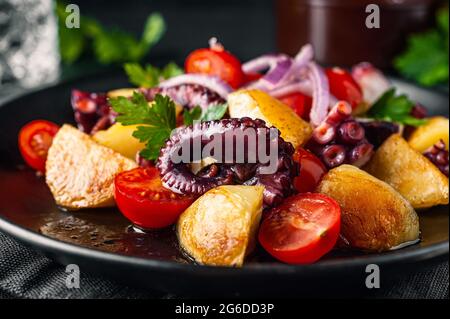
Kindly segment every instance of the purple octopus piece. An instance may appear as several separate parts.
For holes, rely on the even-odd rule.
[[[106,129],[114,123],[117,115],[112,109],[107,100],[106,94],[102,93],[93,93],[77,90],[72,90],[71,102],[74,112],[75,120],[77,123],[80,130],[88,134],[95,134],[97,131]]]
[[[237,119],[233,118],[199,123],[186,127],[180,128],[166,143],[161,149],[156,165],[160,172],[163,183],[166,187],[177,193],[200,195],[217,186],[234,184],[243,185],[261,185],[265,187],[264,196],[265,207],[279,204],[283,199],[293,193],[293,179],[297,173],[297,167],[292,158],[294,151],[293,146],[281,138],[278,133],[276,137],[271,136],[271,131],[262,120],[246,118]],[[223,148],[226,143],[225,139],[229,137],[228,133],[237,130],[244,132],[250,128],[255,129],[264,140],[264,145],[259,138],[256,147],[250,148],[248,141],[244,143],[244,161],[237,161],[237,144],[233,143],[232,161],[226,161],[224,149],[222,149],[221,155],[212,154],[216,160],[196,173],[193,172],[191,163],[202,159],[203,150],[214,139],[221,139]],[[265,147],[267,151],[271,145],[276,145],[277,151],[275,165],[275,173],[266,175],[267,164],[263,164],[259,157],[258,147]],[[200,147],[200,151],[198,155],[191,153],[188,161],[174,161],[174,156],[180,155],[180,145],[188,145],[191,149],[197,142]],[[248,161],[253,157],[256,161]]]
[[[208,106],[216,104],[222,104],[226,102],[223,98],[216,93],[202,86],[193,84],[185,84],[181,85],[165,88],[156,87],[148,89],[141,89],[141,90],[149,101],[153,100],[156,94],[160,94],[169,96],[174,102],[182,106],[190,109],[196,106],[200,106],[202,109],[206,109]]]

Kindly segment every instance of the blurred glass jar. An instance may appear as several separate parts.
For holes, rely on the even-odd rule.
[[[356,0],[276,0],[277,22],[277,43],[280,50],[289,54],[295,54],[303,44],[310,43],[314,46],[317,60],[326,65],[350,66],[361,61],[368,61],[383,69],[390,66],[393,58],[404,48],[408,34],[421,31],[432,25],[435,13],[439,0],[370,0],[366,1]],[[380,28],[366,28],[366,18],[371,13],[366,13],[366,7],[370,4],[377,4],[380,9]]]
[[[32,87],[52,82],[58,78],[60,60],[58,48],[58,33],[53,0],[0,0],[0,91],[9,84],[17,84],[24,87]]]

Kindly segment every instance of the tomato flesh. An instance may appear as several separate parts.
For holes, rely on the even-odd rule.
[[[292,157],[294,161],[299,164],[299,175],[295,177],[293,182],[296,190],[301,193],[312,192],[314,191],[324,175],[326,174],[327,170],[321,160],[316,156],[310,152],[302,148],[298,148]]]
[[[41,172],[45,172],[45,163],[47,158],[47,154],[53,140],[53,138],[59,130],[59,126],[52,122],[44,120],[35,120],[22,127],[20,131],[18,140],[20,153],[27,164],[34,169]]]
[[[332,250],[338,239],[340,231],[340,207],[336,201],[322,194],[312,193],[298,194],[288,198],[279,206],[271,210],[263,221],[260,228],[258,237],[260,243],[265,250],[275,258],[283,262],[291,264],[307,264],[314,263],[331,250]]]
[[[258,80],[262,78],[263,76],[262,74],[258,73],[247,73],[245,74],[244,75],[244,84],[248,84]]]
[[[363,95],[361,87],[357,83],[349,72],[341,68],[335,67],[326,69],[326,73],[329,83],[331,93],[338,99],[346,101],[350,103],[353,109],[357,108],[363,101]]]
[[[181,213],[192,204],[195,198],[191,196],[180,195],[172,192],[164,187],[161,182],[158,169],[154,167],[138,168],[118,174],[115,179],[115,199],[118,207],[122,214],[135,225],[143,229],[148,229],[163,228],[175,223]]]
[[[306,95],[299,92],[296,92],[289,94],[278,99],[282,102],[290,107],[297,115],[306,120],[309,121],[309,115],[311,110],[312,104],[312,98]]]
[[[237,89],[244,83],[245,78],[240,61],[232,54],[222,48],[213,48],[209,49],[203,48],[205,49],[198,49],[189,54],[185,62],[185,69],[186,73],[197,73],[217,76],[229,84],[232,88]]]

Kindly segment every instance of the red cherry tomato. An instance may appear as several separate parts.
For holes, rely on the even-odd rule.
[[[296,92],[279,98],[280,101],[289,106],[294,110],[294,112],[302,118],[309,121],[309,115],[311,110],[312,104],[312,98],[299,92]]]
[[[23,126],[19,133],[18,143],[19,141],[19,149],[25,162],[34,169],[41,172],[45,172],[45,163],[47,158],[47,154],[53,140],[53,138],[59,130],[59,126],[52,122],[44,120],[35,120]]]
[[[298,163],[300,167],[299,176],[295,177],[293,182],[296,190],[301,193],[312,192],[314,191],[324,175],[326,174],[327,170],[326,168],[320,159],[310,152],[302,148],[298,148],[293,156],[294,161]]]
[[[363,94],[361,89],[350,73],[343,69],[336,67],[326,69],[326,73],[329,83],[331,93],[339,100],[344,100],[350,103],[354,110],[363,100]]]
[[[263,77],[263,75],[259,73],[248,73],[244,74],[244,84],[247,84],[258,80]]]
[[[194,197],[176,194],[163,187],[159,174],[158,168],[153,167],[147,168],[138,168],[118,174],[115,179],[115,199],[118,207],[122,214],[137,226],[146,229],[163,228],[175,223],[180,214],[194,201]]]
[[[259,241],[264,249],[275,258],[281,261],[291,264],[307,264],[312,263],[318,260],[335,246],[340,232],[340,220],[341,212],[338,203],[334,200],[324,195],[315,193],[307,193],[305,194],[298,194],[288,198],[279,206],[272,209],[262,223],[259,232]]]
[[[229,52],[224,50],[221,45],[208,49],[198,49],[189,54],[185,62],[185,67],[186,73],[198,73],[218,76],[224,81],[228,83],[232,88],[237,89],[244,83],[245,78],[240,61],[233,55]]]

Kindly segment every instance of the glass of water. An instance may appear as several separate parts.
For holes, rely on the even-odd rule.
[[[17,86],[28,88],[55,81],[59,75],[59,70],[60,60],[58,48],[58,33],[53,0],[0,0],[0,93],[6,91],[8,87]]]

